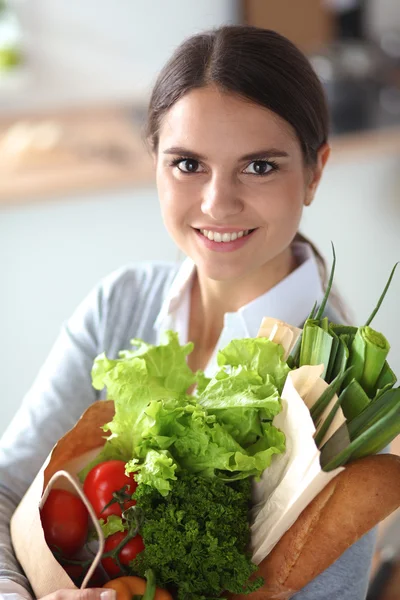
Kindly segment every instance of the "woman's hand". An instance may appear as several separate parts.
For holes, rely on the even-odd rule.
[[[97,588],[88,588],[84,589],[63,589],[47,595],[41,598],[41,600],[116,600],[117,596],[115,590],[111,589]]]

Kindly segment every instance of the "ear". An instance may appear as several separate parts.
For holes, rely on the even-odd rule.
[[[319,148],[317,155],[317,159],[316,163],[313,167],[309,169],[309,176],[306,189],[306,193],[304,203],[308,207],[312,202],[323,172],[325,166],[328,160],[330,153],[330,146],[326,143]]]

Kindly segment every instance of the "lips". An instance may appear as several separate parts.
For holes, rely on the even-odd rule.
[[[210,250],[218,252],[229,252],[237,250],[247,243],[253,236],[256,229],[243,230],[233,231],[233,227],[229,230],[225,228],[225,231],[219,230],[210,230],[193,228],[203,245]]]

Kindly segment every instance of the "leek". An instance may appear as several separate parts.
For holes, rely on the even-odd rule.
[[[400,408],[400,387],[394,390],[390,390],[371,401],[365,409],[355,418],[348,424],[348,429],[351,441],[360,435],[381,418],[395,406],[398,405]]]
[[[376,315],[379,310],[382,303],[390,286],[393,277],[396,269],[399,262],[397,262],[394,266],[384,289],[379,299],[377,304],[372,313],[366,322],[364,326],[369,326],[373,319]]]
[[[320,448],[321,443],[323,440],[341,404],[341,397],[335,403],[326,418],[317,432],[314,437],[314,440],[318,448]]]
[[[330,375],[330,380],[332,380],[339,374],[345,370],[346,366],[349,356],[349,350],[345,341],[345,335],[341,334],[338,338],[338,345],[332,369]]]
[[[336,255],[334,245],[335,244],[331,243],[332,247],[333,258],[330,276],[329,279],[323,300],[319,308],[315,317],[315,321],[321,319],[324,313],[327,302],[333,283],[334,276],[336,263]]]
[[[326,463],[322,453],[320,458],[321,466],[324,471],[329,471],[346,464],[349,460],[363,457],[382,451],[400,432],[400,407],[397,402],[389,411],[350,443],[347,448],[338,453],[333,459]]]
[[[361,385],[354,378],[340,394],[342,410],[348,422],[350,422],[361,413],[369,404],[370,400]]]
[[[382,393],[391,388],[396,384],[397,378],[387,362],[386,360],[381,372],[377,382],[376,381],[376,386],[378,393]]]
[[[353,367],[352,377],[356,379],[369,397],[373,397],[376,392],[376,385],[387,358],[390,348],[390,346],[386,338],[380,333],[367,326],[358,328],[358,329],[351,346],[348,364]]]
[[[315,424],[323,413],[326,408],[333,397],[340,387],[343,381],[348,374],[350,370],[350,368],[343,373],[338,375],[335,380],[331,382],[311,408],[310,411],[311,416]]]
[[[335,432],[321,448],[320,463],[322,469],[325,470],[323,465],[327,464],[334,459],[340,453],[349,446],[350,442],[351,442],[348,431],[347,424],[343,423],[341,427]]]
[[[308,365],[315,365],[324,364],[324,370],[321,376],[324,380],[328,368],[332,344],[332,338],[328,331],[319,326],[319,321],[313,320],[308,320],[305,324],[303,331],[300,353],[300,362],[299,366]]]

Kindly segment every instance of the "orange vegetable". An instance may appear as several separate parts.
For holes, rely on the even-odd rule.
[[[135,576],[123,576],[111,580],[102,586],[105,588],[109,588],[114,589],[117,593],[117,600],[132,600],[133,595],[137,594],[139,595],[143,595],[146,589],[146,580]],[[170,593],[163,589],[157,587],[154,600],[174,600]]]

